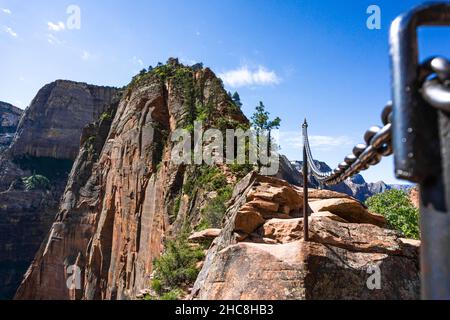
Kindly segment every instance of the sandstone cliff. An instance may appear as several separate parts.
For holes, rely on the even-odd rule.
[[[0,298],[12,298],[23,276],[50,227],[58,208],[60,198],[64,190],[73,161],[78,152],[82,128],[97,118],[108,108],[117,90],[113,88],[99,87],[68,81],[60,80],[47,85],[41,89],[25,112],[19,123],[9,116],[7,124],[19,125],[12,145],[0,155]],[[37,175],[43,176],[50,181],[46,186],[25,185],[22,180]]]
[[[220,194],[209,185],[233,183],[237,179],[235,174],[225,168],[216,172],[207,167],[176,165],[169,161],[173,146],[171,139],[174,130],[181,127],[190,128],[194,119],[202,117],[206,125],[226,128],[246,124],[247,120],[223,89],[221,82],[210,69],[193,69],[181,65],[173,59],[167,64],[134,78],[120,102],[110,128],[101,122],[89,127],[83,135],[83,146],[74,164],[62,201],[59,213],[16,295],[16,299],[132,299],[140,290],[149,286],[154,260],[163,251],[165,239],[187,225],[194,227],[204,220],[200,209]],[[66,282],[73,269],[81,271],[81,286],[77,289],[68,289]],[[210,182],[204,177],[212,177],[211,173],[220,178]],[[203,179],[204,183],[199,185],[194,182]]]
[[[0,101],[0,153],[9,146],[12,140],[17,129],[18,124],[23,111],[20,109],[10,104]]]
[[[108,107],[109,103],[117,91],[115,88],[94,86],[83,83],[62,80],[58,80],[43,87],[38,93],[31,103],[20,122],[14,142],[11,148],[11,154],[15,159],[23,156],[48,157],[56,159],[75,159],[79,150],[79,141],[82,128],[97,119]]]

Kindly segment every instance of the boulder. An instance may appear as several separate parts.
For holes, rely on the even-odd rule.
[[[338,199],[327,199],[310,202],[309,205],[313,212],[317,212],[326,211],[330,212],[350,222],[357,223],[366,223],[373,224],[379,226],[386,226],[386,221],[383,216],[370,213],[361,203],[353,199],[347,198],[340,198]]]
[[[383,252],[400,253],[401,249],[402,243],[407,243],[401,241],[397,232],[371,225],[365,224],[348,223],[334,220],[326,216],[314,216],[309,218],[309,224],[310,239],[313,241],[334,246],[362,252]],[[303,239],[303,218],[285,220],[275,219],[268,220],[261,228],[259,233],[261,237],[273,239],[278,243],[287,243]]]
[[[314,212],[310,214],[310,217],[314,219],[315,218],[328,218],[335,221],[342,222],[348,222],[348,221],[330,212],[326,211],[322,211],[320,212]]]
[[[259,233],[263,238],[267,238],[272,239],[277,243],[286,243],[302,239],[303,235],[303,218],[298,218],[294,219],[270,219],[260,228]]]
[[[353,198],[348,195],[343,193],[322,189],[317,189],[309,188],[308,191],[308,199],[310,202],[319,200],[328,199],[339,199],[343,198],[347,199],[351,199]],[[297,188],[297,191],[302,194],[303,194],[303,188]]]
[[[276,245],[255,243],[240,243],[232,245],[217,253],[213,262],[209,267],[209,271],[200,288],[197,284],[193,289],[193,294],[196,299],[220,300],[278,300],[349,299],[417,299],[419,295],[419,279],[418,266],[408,258],[400,255],[392,255],[381,253],[364,253],[312,242],[295,241]],[[366,284],[370,281],[372,268],[380,271],[380,291]]]
[[[208,229],[193,233],[193,234],[189,236],[188,240],[191,242],[196,243],[200,243],[210,241],[215,239],[220,234],[221,230],[222,229],[217,229],[211,228],[213,229]]]
[[[248,210],[248,208],[244,208],[244,209],[238,212],[235,221],[235,231],[239,232],[243,232],[249,234],[251,233],[264,223],[265,221],[261,214],[256,211],[252,210]]]

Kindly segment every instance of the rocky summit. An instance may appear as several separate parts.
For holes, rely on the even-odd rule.
[[[117,89],[109,87],[101,87],[70,81],[58,80],[43,87],[38,93],[27,110],[19,125],[14,143],[11,148],[11,155],[16,158],[26,156],[41,157],[48,157],[56,159],[75,159],[78,153],[81,133],[82,128],[100,117],[102,113],[106,111]]]

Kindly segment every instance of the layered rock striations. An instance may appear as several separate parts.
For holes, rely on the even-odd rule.
[[[247,120],[223,89],[221,82],[210,69],[193,69],[181,65],[175,60],[170,60],[168,64],[136,77],[128,87],[120,103],[110,128],[90,128],[91,133],[84,135],[82,147],[71,172],[58,215],[27,273],[16,295],[16,299],[131,299],[142,289],[149,288],[154,259],[160,255],[164,248],[164,241],[187,225],[196,226],[202,221],[201,209],[209,200],[218,195],[214,191],[205,189],[205,185],[195,186],[195,181],[201,179],[201,166],[174,164],[170,159],[174,144],[171,140],[176,129],[191,127],[194,119],[203,118],[206,126],[233,127],[246,124]],[[69,289],[66,284],[68,277],[74,269],[80,270],[81,282],[78,289]],[[223,169],[228,172],[226,178],[231,183],[237,179],[231,172]]]
[[[60,159],[75,159],[78,154],[81,131],[83,127],[97,119],[108,107],[109,103],[117,92],[115,88],[90,85],[83,83],[62,80],[58,80],[43,87],[33,100],[20,122],[14,142],[11,148],[11,155],[15,158],[26,156]]]
[[[47,85],[39,91],[36,97],[24,113],[19,123],[15,137],[10,147],[0,154],[0,299],[12,298],[23,276],[50,227],[58,210],[60,198],[66,185],[67,178],[80,145],[81,132],[86,125],[98,118],[109,108],[117,89],[104,87],[98,87],[76,82],[60,80]]]

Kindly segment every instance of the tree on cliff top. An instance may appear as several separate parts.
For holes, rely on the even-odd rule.
[[[272,120],[269,120],[270,112],[266,111],[263,102],[260,101],[258,106],[256,106],[255,111],[251,118],[251,123],[254,129],[256,130],[258,147],[257,150],[260,150],[259,145],[260,147],[261,136],[268,132],[267,140],[268,138],[268,151],[271,152],[271,142],[272,144],[271,131],[274,129],[278,129],[281,123],[281,119],[278,117]],[[261,169],[261,164],[258,160],[258,169]]]
[[[244,105],[242,103],[240,97],[237,91],[232,95],[231,96],[231,97],[233,101],[236,105],[237,106],[240,108]]]
[[[257,133],[268,131],[270,134],[270,131],[274,129],[278,129],[281,123],[281,119],[278,117],[271,121],[269,119],[270,112],[266,111],[263,102],[260,101],[258,106],[256,106],[255,111],[251,118],[252,122],[252,126],[257,130]]]

